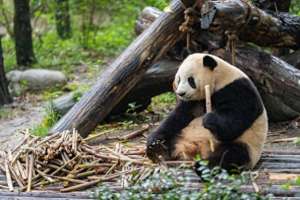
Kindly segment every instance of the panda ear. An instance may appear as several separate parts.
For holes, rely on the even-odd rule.
[[[204,67],[208,67],[209,69],[214,70],[214,69],[217,65],[217,64],[216,60],[212,57],[208,55],[207,55],[203,57],[203,63]]]

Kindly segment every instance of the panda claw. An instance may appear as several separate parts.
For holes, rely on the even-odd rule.
[[[149,143],[149,145],[147,145],[147,148],[146,153],[149,159],[150,158],[152,161],[157,162],[161,159],[159,159],[159,155],[164,154],[165,154],[166,149],[167,149],[165,145],[164,146],[165,140],[163,139],[157,139]]]

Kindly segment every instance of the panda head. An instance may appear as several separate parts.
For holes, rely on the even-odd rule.
[[[205,94],[204,89],[205,85],[209,85],[212,90],[214,87],[214,72],[218,65],[219,60],[217,57],[207,54],[197,53],[191,55],[186,58],[180,66],[176,74],[174,82],[174,91],[179,98],[185,101],[196,100],[200,100],[205,98]]]

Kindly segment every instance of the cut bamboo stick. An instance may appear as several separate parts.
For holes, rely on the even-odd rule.
[[[29,162],[28,175],[28,179],[27,190],[25,191],[29,192],[31,191],[32,183],[33,168],[34,162],[34,158],[32,154],[30,154],[29,157]]]
[[[212,112],[211,96],[211,92],[210,85],[205,85],[205,95],[206,109],[206,113]],[[209,141],[211,151],[213,152],[215,151],[214,142],[211,138]]]
[[[10,172],[8,164],[8,160],[6,158],[5,160],[5,164],[4,162],[5,166],[5,169],[7,182],[9,190],[9,191],[13,192],[11,191],[14,191],[13,185]]]
[[[205,92],[206,108],[206,113],[208,113],[212,111],[211,98],[211,94],[210,85],[205,85]]]

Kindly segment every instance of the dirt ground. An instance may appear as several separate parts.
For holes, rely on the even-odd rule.
[[[42,121],[44,113],[43,109],[46,104],[40,100],[40,97],[36,95],[27,95],[14,99],[14,103],[3,108],[2,112],[4,116],[0,117],[0,150],[5,150],[3,149],[11,148],[18,143],[22,137],[21,131],[34,126],[38,124]]]
[[[45,108],[49,105],[49,101],[45,101],[43,98],[43,91],[36,93],[26,92],[20,96],[14,98],[13,103],[2,108],[0,108],[0,150],[6,149],[8,147],[12,147],[19,142],[21,136],[20,131],[33,127],[41,123],[45,115]],[[73,71],[71,77],[68,77],[68,84],[76,83],[77,84],[92,84],[96,79],[97,74],[106,67],[106,65],[100,66],[92,71],[89,71],[89,66],[82,64],[80,65],[73,66]],[[112,61],[109,59],[104,63],[109,63]]]

